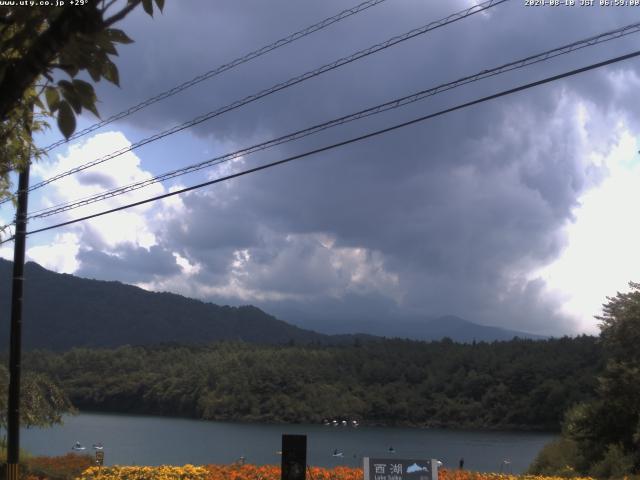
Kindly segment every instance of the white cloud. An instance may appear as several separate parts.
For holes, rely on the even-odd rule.
[[[381,253],[359,247],[336,246],[334,239],[325,234],[289,234],[265,230],[261,236],[263,241],[260,245],[229,250],[229,269],[212,278],[215,269],[210,265],[202,264],[174,252],[177,263],[182,269],[182,273],[139,285],[149,289],[176,291],[188,296],[234,300],[246,303],[257,303],[265,301],[307,301],[326,297],[340,298],[349,293],[360,294],[376,293],[398,302],[402,300],[398,276],[386,270]]]
[[[81,248],[96,249],[108,253],[120,246],[129,245],[148,249],[158,243],[149,217],[155,205],[147,204],[130,210],[112,213],[67,227],[49,243],[38,243],[38,237],[32,238],[35,245],[28,248],[28,257],[53,270],[71,273],[79,268],[80,264],[76,257]],[[35,198],[41,203],[31,210],[64,203],[96,194],[113,187],[151,178],[152,174],[141,167],[140,160],[134,153],[129,152],[118,157],[86,170],[60,179],[46,186],[42,195]],[[105,132],[70,147],[66,155],[57,155],[54,159],[37,163],[33,167],[33,178],[49,178],[69,170],[77,166],[115,151],[128,148],[131,144],[121,132]],[[47,218],[49,224],[92,214],[163,193],[165,188],[159,183],[121,196],[110,198],[78,209]]]
[[[12,243],[8,243],[0,247],[0,258],[3,258],[7,260],[13,261],[13,248]]]
[[[564,296],[563,310],[577,319],[582,331],[597,333],[597,321],[592,317],[601,313],[601,307],[607,296],[615,295],[616,291],[625,291],[629,281],[638,281],[640,269],[640,217],[634,212],[635,206],[640,205],[640,162],[638,158],[638,144],[629,131],[623,128],[617,145],[608,156],[593,159],[608,166],[610,175],[600,186],[589,191],[580,198],[580,206],[574,211],[575,221],[566,227],[568,244],[560,259],[539,272],[550,288],[559,292]]]
[[[27,259],[35,262],[48,269],[61,273],[74,273],[80,265],[76,257],[80,248],[79,235],[75,233],[64,233],[56,235],[53,241],[46,245],[37,245],[28,249],[27,255]]]

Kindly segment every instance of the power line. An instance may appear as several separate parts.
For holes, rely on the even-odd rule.
[[[367,139],[459,110],[505,96],[598,68],[636,57],[640,56],[640,50],[577,69],[529,83],[452,107],[379,130],[290,157],[222,177],[161,195],[107,210],[68,221],[29,231],[27,235],[38,233],[66,226],[98,217],[156,201],[232,179],[280,165]],[[4,244],[14,239],[8,238],[0,243]]]
[[[66,143],[67,141],[76,139],[94,131],[104,126],[126,117],[155,103],[170,97],[182,91],[240,65],[293,42],[376,5],[387,0],[368,0],[352,8],[344,10],[335,15],[278,40],[215,68],[179,85],[167,90],[125,110],[113,115],[82,130],[77,132],[67,139],[60,140],[49,145],[42,150],[46,152]]]
[[[486,10],[509,0],[488,0],[486,1],[450,15],[443,19],[432,22],[424,26],[391,38],[385,41],[323,66],[295,77],[208,113],[204,114],[184,123],[136,142],[129,147],[118,150],[107,155],[79,166],[30,186],[29,191],[33,191],[61,178],[74,174],[96,165],[117,157],[140,147],[191,127],[279,91],[347,64],[397,44],[472,15]],[[3,200],[1,204],[9,200]]]
[[[143,188],[153,184],[226,162],[247,155],[311,135],[330,128],[407,105],[415,102],[470,83],[545,61],[584,48],[592,46],[625,36],[640,31],[640,22],[606,32],[534,55],[446,83],[381,104],[326,122],[223,155],[178,169],[144,180],[133,183],[104,192],[39,210],[31,213],[28,219],[43,218],[77,208]]]

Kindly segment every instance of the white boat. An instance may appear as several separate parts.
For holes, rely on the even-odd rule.
[[[79,451],[81,451],[86,450],[86,446],[85,448],[80,442],[76,442],[72,448],[72,450]]]

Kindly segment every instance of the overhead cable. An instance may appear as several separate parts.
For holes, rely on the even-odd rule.
[[[47,146],[43,150],[47,152],[72,140],[79,138],[109,124],[126,117],[151,105],[174,95],[211,78],[295,41],[376,5],[387,0],[368,0],[354,7],[344,10],[339,13],[269,44],[195,77],[190,80],[154,96],[140,103],[109,117],[75,133],[68,139],[62,139]]]
[[[64,222],[29,231],[27,235],[48,231],[109,214],[160,200],[246,175],[304,158],[393,131],[449,113],[488,101],[562,79],[629,59],[640,56],[640,49],[631,53],[556,75],[487,96],[398,124],[366,134],[279,160],[185,188],[96,213]],[[2,244],[12,241],[13,237],[0,242]]]
[[[198,116],[191,120],[136,142],[129,147],[124,148],[66,171],[30,186],[29,191],[33,191],[59,179],[79,172],[134,150],[140,147],[191,127],[279,91],[297,84],[397,44],[475,14],[510,0],[488,0],[486,1],[450,15],[443,19],[432,22],[424,26],[391,38],[384,42],[375,45],[295,77],[208,113]],[[3,200],[1,204],[9,200]]]
[[[634,33],[640,32],[640,22],[632,24],[521,59],[446,83],[399,98],[326,122],[319,124],[204,161],[167,172],[157,176],[93,195],[32,212],[28,219],[43,218],[77,208],[143,188],[156,183],[214,166],[241,157],[314,134],[327,129],[407,105],[455,88],[487,78],[535,64],[588,47],[602,43]]]

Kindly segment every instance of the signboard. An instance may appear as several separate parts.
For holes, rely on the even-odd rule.
[[[307,439],[306,435],[291,435],[283,434],[282,439],[281,480],[305,480],[306,474],[306,465]]]
[[[95,453],[96,459],[96,463],[98,466],[102,466],[104,462],[104,451],[100,450],[97,450]]]
[[[364,457],[364,480],[438,480],[438,466],[442,464],[437,460],[386,458],[387,459]]]

